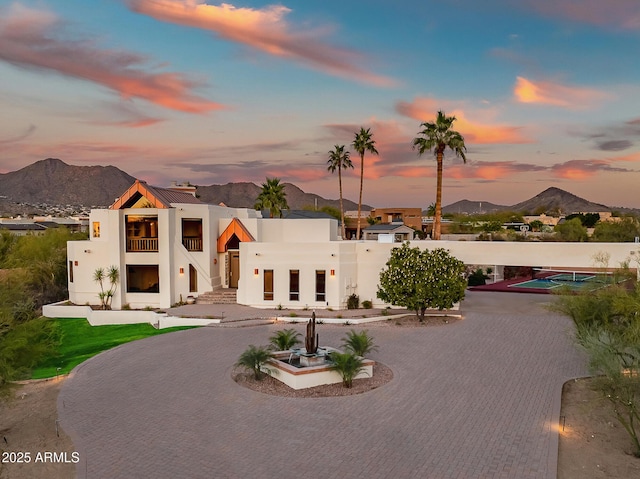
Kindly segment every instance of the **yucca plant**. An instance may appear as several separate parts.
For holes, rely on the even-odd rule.
[[[330,356],[332,362],[330,369],[339,373],[342,378],[343,387],[352,388],[353,379],[360,373],[365,370],[363,363],[364,362],[363,358],[351,352],[342,353],[336,352],[332,352]]]
[[[266,365],[270,359],[274,357],[271,351],[267,347],[250,345],[241,355],[235,365],[235,366],[240,367],[253,372],[255,380],[259,380],[263,379],[265,373],[272,374],[277,370],[267,367]]]
[[[273,334],[269,339],[271,347],[277,351],[283,351],[288,350],[301,343],[299,337],[302,335],[294,329],[284,329]]]
[[[347,333],[346,337],[342,339],[343,347],[346,351],[351,352],[358,356],[364,356],[373,351],[378,349],[374,342],[373,338],[368,333],[366,330],[357,333],[355,330],[351,330]]]

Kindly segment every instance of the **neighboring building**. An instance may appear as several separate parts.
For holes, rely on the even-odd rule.
[[[548,216],[544,214],[538,215],[527,215],[522,217],[525,223],[529,224],[534,221],[540,221],[544,225],[548,226],[553,227],[557,225],[561,217]]]
[[[0,231],[7,231],[11,234],[18,236],[35,235],[43,235],[47,229],[45,225],[37,224],[32,221],[18,220],[8,220],[2,219],[0,222]]]
[[[5,230],[17,235],[23,235],[34,234],[41,235],[48,229],[52,229],[64,227],[73,232],[86,232],[88,228],[88,218],[75,217],[63,218],[48,216],[43,217],[25,218],[0,218],[0,230]]]
[[[167,308],[174,304],[216,290],[237,289],[237,303],[264,308],[346,308],[347,297],[357,293],[361,301],[370,300],[376,306],[385,306],[376,296],[380,271],[384,268],[391,250],[399,244],[380,241],[340,241],[337,221],[332,218],[264,218],[255,210],[203,204],[189,192],[154,187],[138,180],[107,209],[92,209],[89,222],[90,238],[84,241],[70,241],[67,248],[69,300],[76,304],[98,304],[99,285],[93,280],[95,269],[117,266],[121,279],[111,304],[115,310],[127,305],[133,308]],[[610,254],[611,266],[627,260],[633,267],[640,256],[638,246],[632,243],[555,243],[440,241],[417,241],[411,243],[422,248],[445,248],[466,264],[495,265],[494,270],[499,272],[502,266],[532,265],[548,268],[592,268],[594,255],[604,251]],[[392,233],[401,235],[413,230],[407,226],[390,225],[401,229]]]
[[[370,212],[370,216],[382,224],[396,223],[400,223],[416,230],[422,230],[422,212],[421,208],[375,208]]]
[[[363,231],[363,240],[378,240],[381,236],[385,237],[390,237],[394,240],[391,242],[400,242],[413,240],[415,231],[414,229],[401,223],[393,223],[389,224],[377,224],[366,227]]]
[[[358,222],[358,214],[357,210],[348,210],[344,212],[345,220],[345,233],[346,239],[351,240],[355,240],[356,238]],[[368,218],[370,217],[371,211],[369,210],[362,210],[359,223],[360,224],[361,238],[363,229],[369,226]]]

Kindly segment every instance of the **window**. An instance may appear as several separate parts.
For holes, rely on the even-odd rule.
[[[325,301],[326,295],[326,270],[316,270],[316,301]]]
[[[99,238],[100,236],[100,222],[96,222],[98,221],[92,223],[92,227],[93,235],[94,238]]]
[[[68,267],[69,273],[69,282],[72,283],[73,283],[74,279],[73,278],[73,261],[69,261],[69,269]]]
[[[289,288],[290,292],[289,296],[291,301],[299,301],[299,270],[289,270]]]
[[[182,219],[182,245],[189,251],[203,251],[203,236],[202,219]]]
[[[264,300],[274,300],[274,289],[273,274],[273,270],[264,270],[263,278],[264,280]]]
[[[126,215],[126,252],[158,252],[158,220],[157,216],[140,216]]]
[[[126,269],[127,275],[126,279],[127,285],[127,292],[130,293],[134,292],[139,293],[159,293],[159,269],[158,265],[127,265]]]

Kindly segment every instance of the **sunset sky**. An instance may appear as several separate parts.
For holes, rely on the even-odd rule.
[[[607,206],[640,207],[640,1],[636,0],[348,0],[286,0],[282,3],[244,0],[240,3],[191,0],[63,0],[0,1],[0,173],[12,172],[49,156],[73,165],[112,165],[156,186],[168,186],[172,180],[204,185],[243,181],[260,183],[273,175],[326,198],[338,198],[338,176],[327,171],[327,153],[337,144],[349,145],[359,127],[371,128],[380,156],[365,156],[364,202],[374,206],[426,207],[435,200],[435,160],[430,153],[420,158],[410,145],[424,121],[433,121],[438,109],[458,118],[453,127],[466,138],[467,164],[446,152],[443,205],[464,199],[514,205],[553,185]],[[344,196],[357,202],[360,158],[351,148],[355,169],[345,173]]]

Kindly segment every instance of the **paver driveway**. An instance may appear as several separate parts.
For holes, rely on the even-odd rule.
[[[294,478],[306,477],[375,478],[555,478],[557,461],[557,432],[562,384],[568,379],[586,374],[586,359],[572,346],[570,320],[542,309],[547,296],[470,292],[462,307],[466,319],[443,327],[407,328],[388,325],[366,326],[380,348],[371,357],[388,365],[395,372],[393,381],[378,389],[353,397],[297,399],[268,396],[237,386],[230,377],[233,363],[248,344],[267,344],[269,335],[283,325],[236,328],[202,328],[149,338],[107,351],[79,366],[66,381],[58,401],[60,422],[81,455],[77,477],[98,478]],[[321,344],[339,344],[348,327],[319,325]]]

